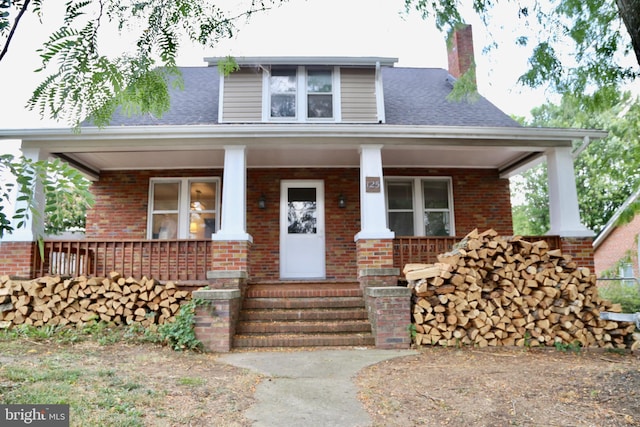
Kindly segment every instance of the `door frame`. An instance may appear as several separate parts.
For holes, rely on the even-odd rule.
[[[325,203],[324,180],[320,179],[293,179],[291,180],[281,180],[280,189],[280,206],[279,223],[280,245],[279,249],[280,263],[280,279],[326,279],[326,244]],[[319,251],[316,257],[322,260],[320,264],[316,270],[298,275],[291,273],[287,261],[288,231],[288,188],[309,188],[313,186],[316,190],[316,232],[315,237],[319,239],[317,250]]]

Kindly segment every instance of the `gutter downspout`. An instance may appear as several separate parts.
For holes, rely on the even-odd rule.
[[[384,100],[383,86],[381,72],[381,65],[380,61],[376,61],[375,78],[376,102],[378,123],[382,124],[386,123]]]
[[[576,150],[572,152],[572,156],[574,160],[579,157],[579,156],[583,151],[587,149],[591,142],[591,140],[589,136],[584,136],[583,138],[583,142]]]

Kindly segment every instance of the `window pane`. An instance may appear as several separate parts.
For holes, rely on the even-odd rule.
[[[180,183],[155,183],[153,190],[153,211],[168,210],[177,210],[178,208],[179,193]]]
[[[390,182],[387,184],[388,200],[388,206],[389,210],[396,209],[413,209],[413,191],[411,182]]]
[[[413,212],[389,212],[389,227],[391,231],[395,232],[396,236],[414,236],[413,216]]]
[[[424,217],[425,229],[425,236],[447,236],[450,234],[449,213],[447,212],[426,212]]]
[[[152,225],[152,239],[173,239],[177,238],[177,234],[178,214],[153,214]]]
[[[277,93],[296,93],[296,70],[290,69],[292,70],[274,70],[271,72],[270,83],[270,90],[272,94]]]
[[[308,75],[307,82],[307,91],[310,93],[317,93],[319,92],[328,93],[332,92],[332,82],[331,71],[327,70],[311,70],[306,74]]]
[[[449,200],[448,183],[447,181],[424,180],[423,183],[423,189],[425,209],[448,209]]]
[[[189,238],[194,239],[209,239],[215,231],[215,213],[205,213],[193,212],[190,214],[189,233]]]
[[[315,234],[317,227],[317,213],[316,192],[316,188],[288,188],[288,234]]]
[[[332,95],[308,95],[308,118],[328,118],[333,117],[332,102]]]
[[[296,117],[296,94],[297,82],[295,69],[285,69],[283,70],[272,70],[270,78],[271,112],[271,117]]]
[[[216,207],[215,205],[216,197],[216,186],[214,182],[190,182],[190,211],[215,211]]]
[[[281,94],[277,95],[271,95],[271,117],[296,117],[296,99],[295,95],[286,95]]]

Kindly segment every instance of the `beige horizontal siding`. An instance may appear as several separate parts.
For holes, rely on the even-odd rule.
[[[375,69],[358,69],[344,68],[340,70],[341,80],[341,99],[342,121],[347,122],[378,122],[375,88]]]
[[[260,122],[262,119],[262,74],[252,69],[248,70],[240,70],[225,77],[224,82],[223,111],[222,122]]]

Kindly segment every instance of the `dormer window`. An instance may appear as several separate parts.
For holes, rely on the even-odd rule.
[[[269,80],[270,96],[270,114],[272,118],[296,118],[297,78],[295,69],[281,69],[279,70],[272,70]]]
[[[284,67],[274,67],[269,71],[265,73],[265,85],[268,89],[265,94],[269,97],[265,104],[269,110],[265,111],[266,121],[338,121],[337,87],[339,86],[338,73],[338,68],[330,68],[298,66],[294,68]]]
[[[332,74],[330,70],[307,70],[307,118],[333,118]]]

